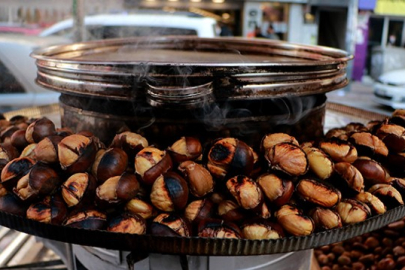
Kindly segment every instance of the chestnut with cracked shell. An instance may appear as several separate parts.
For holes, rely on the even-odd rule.
[[[382,141],[386,146],[388,149],[394,152],[403,152],[405,149],[405,128],[401,126],[393,124],[383,123],[385,124],[380,125],[376,131],[375,130],[375,135],[382,140]]]
[[[152,185],[155,181],[160,175],[169,171],[173,166],[171,158],[169,154],[165,151],[160,150],[154,147],[146,147],[139,151],[135,157],[134,166],[135,164],[135,172],[140,176],[140,180],[147,185]]]
[[[226,182],[226,187],[230,193],[242,208],[247,209],[256,209],[262,203],[263,199],[262,191],[257,183],[252,179],[243,175],[239,175],[231,178]]]
[[[284,142],[291,143],[298,146],[299,144],[295,137],[285,133],[272,133],[265,136],[264,136],[261,142],[261,149],[264,153],[265,152],[276,144]]]
[[[273,146],[266,151],[265,157],[268,162],[269,166],[272,170],[279,171],[291,176],[300,176],[306,174],[309,168],[308,160],[306,155],[304,151],[301,147],[291,143],[282,142],[284,143],[279,143]]]
[[[339,190],[331,186],[312,179],[301,179],[296,186],[296,193],[299,198],[305,202],[308,202],[320,206],[327,208],[330,208],[334,206],[339,202],[341,198],[341,194]]]
[[[110,146],[110,148],[114,148],[115,147],[123,149],[127,154],[128,155],[128,159],[132,162],[134,159],[136,154],[141,150],[149,146],[147,139],[140,135],[136,133],[128,131],[126,131],[115,135]]]
[[[183,209],[187,206],[189,191],[186,181],[178,174],[174,172],[167,172],[167,173],[160,175],[153,184],[150,194],[150,199],[153,205],[158,209],[166,212],[170,212]]]
[[[27,218],[41,222],[50,224],[59,225],[64,221],[67,216],[67,207],[64,201],[60,195],[51,195],[45,197],[42,201],[31,204],[27,210],[27,215],[26,213]]]
[[[204,197],[204,196],[213,191],[214,187],[214,181],[212,176],[206,168],[199,164],[192,161],[184,161],[177,167],[182,174],[189,185],[189,189],[191,194],[198,198]]]
[[[82,204],[80,205],[86,204],[93,201],[95,195],[95,191],[97,184],[96,179],[91,175],[87,173],[75,173],[68,178],[61,186],[61,192],[62,196],[68,207],[73,207]]]
[[[102,230],[106,227],[107,223],[107,216],[104,212],[94,209],[81,209],[76,211],[71,212],[63,223],[64,226],[72,227],[76,228],[92,230]]]
[[[26,216],[26,213],[27,205],[22,202],[17,196],[11,192],[7,191],[0,183],[0,211],[1,211],[19,216],[24,217]]]
[[[223,200],[218,204],[217,211],[218,216],[222,219],[228,221],[234,222],[238,222],[242,220],[246,217],[246,214],[243,208],[236,202],[232,200]]]
[[[238,239],[242,238],[242,233],[238,226],[232,222],[216,219],[204,219],[198,226],[198,236],[200,237],[215,238],[225,238]]]
[[[306,153],[309,165],[309,170],[316,175],[319,179],[324,180],[330,178],[333,173],[333,162],[331,159],[325,152],[318,148],[314,147],[303,147],[303,149]]]
[[[244,222],[241,226],[241,228],[244,238],[252,240],[278,239],[284,237],[284,232],[282,228],[279,224],[274,223],[264,219],[255,219],[248,221]]]
[[[355,146],[358,152],[358,155],[362,156],[377,157],[375,158],[382,157],[386,157],[389,153],[388,149],[385,144],[381,139],[374,135],[368,132],[357,132],[353,134],[349,137],[349,141]]]
[[[390,209],[404,204],[402,196],[397,189],[395,189],[392,185],[386,184],[375,184],[368,189],[368,193],[369,192],[380,199],[388,209]]]
[[[310,217],[304,215],[301,209],[300,209],[295,206],[290,204],[282,205],[279,210],[275,214],[277,221],[282,227],[285,231],[292,235],[297,236],[306,236],[310,234],[314,231],[315,227],[314,222]]]
[[[346,162],[351,163],[355,161],[357,159],[358,155],[357,149],[354,146],[347,142],[337,139],[332,138],[332,139],[325,141],[320,142],[319,144],[319,148],[330,156],[334,162]]]
[[[154,218],[150,226],[151,234],[157,236],[177,236],[188,237],[191,235],[190,230],[190,225],[185,219],[174,213],[162,213]]]
[[[126,203],[125,208],[126,211],[136,214],[142,217],[146,220],[154,217],[158,214],[157,213],[156,209],[149,203],[144,201],[138,198],[133,198]]]
[[[58,145],[64,137],[55,135],[56,136],[49,136],[39,141],[34,149],[34,153],[36,160],[46,163],[56,163],[59,161],[58,154]]]
[[[365,184],[370,186],[374,184],[383,183],[389,184],[390,182],[390,176],[387,170],[378,162],[368,157],[359,157],[352,165],[358,169],[362,175],[364,179]]]
[[[97,149],[92,137],[87,137],[83,135],[78,134],[74,134],[64,138],[59,142],[58,147],[58,152],[59,162],[62,168],[63,169],[70,173],[84,172],[89,168],[94,161]]]
[[[309,214],[312,219],[314,222],[316,227],[319,231],[331,229],[338,228],[342,227],[342,221],[340,216],[335,210],[318,206],[310,210]]]
[[[361,222],[367,219],[371,214],[370,208],[364,203],[354,199],[342,199],[336,207],[336,211],[338,212],[341,217],[343,224],[353,224]]]
[[[128,157],[124,150],[117,148],[110,148],[108,149],[99,149],[96,154],[94,162],[92,166],[92,173],[96,178],[99,184],[104,183],[108,179],[114,176],[118,176],[125,172],[128,164]]]
[[[110,232],[123,233],[136,234],[141,235],[146,233],[146,222],[143,217],[139,215],[131,213],[126,213],[124,212],[110,219],[108,223],[107,228],[106,230]]]
[[[202,152],[202,146],[200,140],[194,137],[181,137],[180,139],[176,141],[169,147],[168,146],[168,151],[170,154],[174,162],[180,163],[189,160],[195,160],[201,156]]]
[[[362,175],[358,169],[351,164],[347,162],[339,162],[334,165],[334,169],[335,173],[331,180],[331,184],[338,188],[345,195],[349,196],[353,196],[359,193],[364,190],[364,179]]]
[[[42,117],[42,118],[37,119],[28,126],[26,130],[25,136],[26,140],[30,143],[37,143],[46,137],[51,136],[56,134],[56,130],[55,125],[51,120],[46,117]]]
[[[12,190],[16,185],[19,179],[23,176],[28,173],[28,172],[35,163],[35,161],[30,158],[26,157],[19,157],[21,158],[16,158],[7,163],[3,169],[1,173],[1,183],[7,190],[12,191]]]
[[[208,153],[208,160],[207,167],[213,176],[219,179],[223,179],[227,177],[230,177],[241,174],[249,176],[253,170],[254,160],[254,156],[252,151],[250,147],[245,143],[235,138],[228,137],[223,139],[217,140],[214,144],[210,149]]]
[[[32,143],[28,145],[21,151],[19,158],[20,157],[28,157],[36,161],[37,159],[35,153],[35,149],[37,145],[37,143]]]
[[[383,214],[387,211],[386,207],[382,201],[380,199],[369,192],[362,192],[358,194],[353,198],[364,203],[369,207],[372,213],[377,214],[375,215]]]
[[[276,206],[280,206],[288,203],[293,195],[294,189],[294,185],[291,180],[283,179],[278,176],[274,174],[267,173],[258,177],[256,181],[261,188],[265,196],[270,202],[275,204]]]
[[[186,206],[184,213],[185,218],[191,223],[197,224],[203,220],[211,217],[213,213],[214,204],[213,203],[210,199],[201,199],[193,201]]]
[[[17,149],[9,143],[1,143],[0,146],[0,160],[5,160],[3,161],[8,162],[18,157],[19,157],[19,153]]]

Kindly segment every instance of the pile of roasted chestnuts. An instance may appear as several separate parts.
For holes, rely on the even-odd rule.
[[[235,137],[219,138],[213,141],[203,142],[197,137],[182,137],[166,146],[149,145],[148,139],[137,133],[130,131],[121,132],[108,144],[100,141],[95,134],[87,131],[73,132],[68,128],[56,128],[53,122],[45,117],[31,120],[18,115],[9,120],[0,120],[0,163],[1,169],[0,210],[41,222],[79,228],[123,233],[189,237],[190,236],[224,238],[273,239],[289,236],[306,236],[316,231],[326,230],[364,221],[370,216],[384,214],[387,210],[404,204],[402,197],[405,193],[405,157],[405,111],[398,110],[382,121],[371,121],[367,124],[351,123],[343,127],[330,130],[318,141],[298,142],[295,137],[284,133],[263,134],[262,140],[255,145],[249,145]]]

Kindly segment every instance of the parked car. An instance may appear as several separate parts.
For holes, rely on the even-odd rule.
[[[58,102],[59,94],[53,91],[48,90],[36,84],[35,82],[37,71],[34,58],[30,57],[30,53],[34,50],[41,47],[70,42],[68,39],[60,37],[41,37],[35,36],[13,35],[0,35],[0,111],[4,112],[8,110],[47,104]]]
[[[215,37],[217,24],[216,20],[212,18],[193,15],[165,13],[151,14],[138,13],[134,14],[104,14],[84,17],[84,23],[88,40],[114,38],[120,38],[136,36],[150,36],[173,35],[195,35],[201,37]],[[53,35],[64,36],[69,38],[73,38],[73,19],[68,19],[57,23],[41,32],[40,36],[44,37]]]
[[[405,109],[405,69],[396,70],[387,72],[381,75],[378,80],[374,86],[374,100],[380,104],[389,106],[395,109]]]

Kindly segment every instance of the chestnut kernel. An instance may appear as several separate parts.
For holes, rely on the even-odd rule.
[[[283,231],[281,227],[274,223],[266,220],[260,219],[254,219],[256,220],[246,222],[241,226],[242,232],[244,236],[244,238],[252,240],[278,239],[283,237]]]
[[[261,145],[261,147],[262,151],[266,152],[269,149],[275,145],[279,143],[285,142],[293,144],[298,146],[299,144],[295,137],[288,135],[290,134],[282,133],[274,133],[266,135],[262,140]]]
[[[227,221],[236,222],[243,220],[246,216],[245,213],[240,205],[232,200],[224,200],[219,203],[219,204],[217,208],[217,212],[218,216]]]
[[[30,158],[26,157],[19,157],[21,158],[16,158],[7,163],[3,169],[1,173],[1,180],[2,184],[6,189],[10,191],[14,188],[18,181],[21,177],[28,173],[28,172],[35,163],[35,161]]]
[[[166,151],[162,151],[156,148],[152,147],[147,147],[138,152],[138,153],[135,157],[135,171],[140,177],[142,182],[147,185],[152,185],[157,178],[162,174],[168,172],[172,167],[172,161],[170,157]]]
[[[336,207],[336,211],[338,212],[341,217],[344,224],[353,224],[364,221],[365,220],[369,217],[371,213],[369,207],[365,204],[357,200],[351,199],[342,199]]]
[[[184,214],[185,218],[191,223],[197,224],[203,220],[211,217],[212,215],[213,207],[214,205],[212,201],[208,199],[200,199],[189,203],[185,209]]]
[[[266,153],[265,157],[268,162],[271,169],[282,172],[288,175],[293,176],[299,176],[303,175],[308,172],[309,166],[307,157],[304,151],[298,146],[294,144],[288,143],[278,143],[270,148]]]
[[[353,198],[355,199],[366,204],[374,214],[378,215],[380,214],[384,214],[386,211],[387,210],[385,205],[384,204],[380,199],[369,192],[362,192],[358,194]]]
[[[183,162],[187,160],[195,160],[201,156],[202,152],[202,147],[201,143],[198,138],[190,137],[182,137],[171,145],[168,149],[168,150],[172,157],[175,162],[179,163]]]
[[[401,195],[398,190],[393,187],[392,185],[386,184],[375,184],[368,189],[368,193],[369,192],[380,199],[388,209],[399,206],[404,204],[403,199]]]
[[[200,237],[217,238],[223,238],[240,239],[242,234],[242,233],[238,226],[232,222],[222,220],[214,219],[206,219],[201,222],[200,223],[198,227],[198,236]]]
[[[335,186],[339,188],[343,193],[349,196],[353,196],[359,193],[364,190],[364,179],[362,175],[358,169],[351,164],[347,162],[339,162],[334,165],[335,174],[331,182]]]
[[[179,236],[186,237],[190,236],[190,226],[185,219],[181,218],[179,215],[172,213],[162,213],[156,217],[155,217],[151,225],[151,231],[152,235],[161,236]]]
[[[352,145],[346,142],[336,139],[331,139],[327,141],[323,141],[319,143],[319,148],[322,150],[331,157],[334,162],[346,162],[351,163],[355,161],[357,159],[358,155],[357,149]]]
[[[156,212],[157,212],[152,205],[138,198],[134,198],[130,200],[126,204],[125,208],[128,212],[136,214],[144,218],[144,219],[148,219],[153,217],[156,216]]]
[[[247,209],[254,209],[262,203],[263,199],[262,193],[260,188],[258,184],[250,178],[242,175],[238,175],[229,179],[226,183],[226,186],[228,190],[242,208]]]
[[[282,206],[275,214],[278,222],[282,227],[285,231],[292,235],[297,236],[305,236],[310,234],[314,231],[315,227],[314,222],[310,217],[303,215],[302,210],[292,205],[287,204]]]
[[[38,143],[34,149],[34,155],[36,159],[37,160],[46,163],[56,163],[59,161],[58,156],[58,145],[61,141],[63,138],[62,136],[58,136],[54,135],[56,136],[50,136],[43,139],[39,142]]]
[[[211,174],[206,168],[199,164],[192,161],[184,161],[179,165],[178,169],[183,175],[186,181],[188,182],[190,191],[191,194],[198,198],[204,197],[204,196],[213,191],[214,187],[214,182]]]
[[[361,155],[373,157],[375,156],[380,157],[386,157],[388,154],[388,149],[385,144],[381,139],[374,135],[368,132],[355,132],[357,133],[353,133],[350,137],[349,140],[356,148],[360,156]]]
[[[313,220],[317,229],[320,230],[325,230],[342,227],[342,221],[340,215],[334,210],[326,208],[320,207],[319,206],[312,209],[311,209],[309,214],[310,216]]]
[[[95,178],[91,175],[87,173],[77,173],[70,176],[61,186],[61,192],[62,196],[68,207],[72,207],[81,204],[85,204],[88,202],[92,202],[94,197],[96,186],[96,182]]]
[[[256,180],[259,185],[263,191],[266,198],[277,206],[280,206],[288,203],[293,195],[294,190],[294,186],[291,180],[282,179],[274,174],[264,174],[260,176]]]
[[[327,208],[335,206],[341,200],[341,195],[340,191],[335,188],[328,185],[312,179],[303,179],[299,181],[296,187],[296,192],[300,199],[304,200],[303,201]]]
[[[324,180],[330,178],[333,172],[333,162],[329,156],[326,153],[319,149],[314,147],[304,147],[303,149],[307,155],[309,166],[310,171],[314,173],[319,179]]]

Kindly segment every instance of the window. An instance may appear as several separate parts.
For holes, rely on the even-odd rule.
[[[10,72],[6,66],[0,61],[0,94],[11,93],[24,93],[25,91],[23,87],[17,80],[14,75]]]

